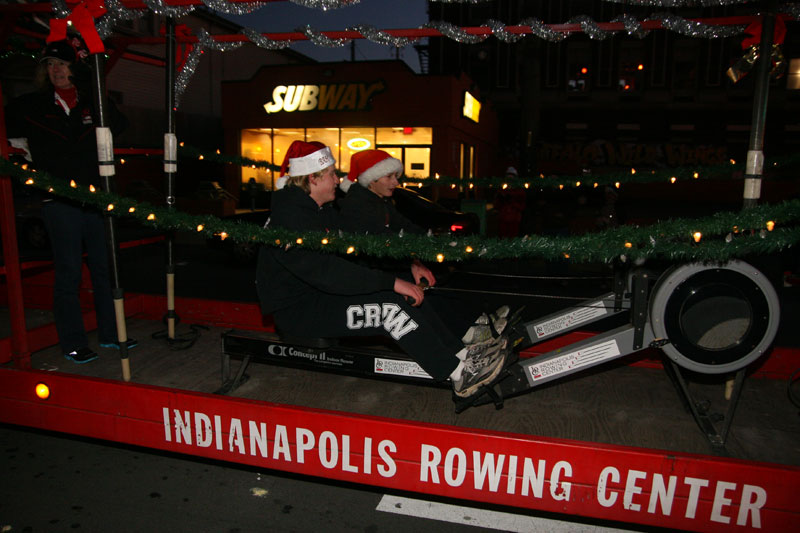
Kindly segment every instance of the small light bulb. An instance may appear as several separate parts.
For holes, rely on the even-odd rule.
[[[202,224],[198,224],[196,228],[197,231],[199,232],[203,231],[204,227],[204,225]]]
[[[437,262],[442,263],[444,260],[444,255],[440,253],[436,255]]]
[[[107,211],[111,211],[114,210],[115,207],[113,203],[107,205]]]
[[[468,253],[472,253],[473,252],[473,248],[470,246],[466,246],[465,250],[467,254]]]
[[[346,251],[347,254],[351,254],[354,253],[355,249],[353,246],[349,246]]]
[[[49,398],[50,394],[50,390],[47,384],[41,383],[37,383],[35,386],[35,393],[38,398],[45,400]]]
[[[674,176],[670,178],[670,181],[673,185],[677,180],[675,176]]]
[[[771,220],[766,223],[766,227],[768,231],[773,231],[775,224],[775,222]]]
[[[32,178],[28,178],[25,182],[26,185],[32,185],[34,184],[34,180]]]
[[[69,184],[71,188],[76,188],[77,186],[76,182],[74,180],[70,180],[70,182]]]
[[[301,245],[303,244],[303,239],[301,238],[297,238],[296,240],[296,244]]]
[[[329,241],[327,238],[324,238],[321,240],[321,244],[326,245],[330,242]]]
[[[151,213],[147,215],[147,220],[151,220],[149,221],[155,220],[156,217],[155,216],[153,213]]]
[[[624,248],[632,248],[632,243],[630,242],[625,242],[624,246],[626,247]]]
[[[95,193],[96,191],[96,187],[95,189],[94,185],[90,184],[89,186],[89,190],[91,193]]]
[[[693,235],[692,235],[695,242],[700,242],[700,241],[702,237],[702,233],[698,231],[696,232],[694,232]]]

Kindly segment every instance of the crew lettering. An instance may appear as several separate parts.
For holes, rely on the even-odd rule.
[[[392,338],[398,340],[410,332],[418,328],[418,324],[397,304],[393,303],[375,304],[353,305],[348,307],[346,311],[346,324],[348,329],[353,330],[378,327],[382,325]]]

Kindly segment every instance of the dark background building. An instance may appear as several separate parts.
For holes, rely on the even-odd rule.
[[[462,44],[448,38],[432,39],[424,52],[429,73],[443,74],[467,73],[497,110],[500,127],[501,158],[520,167],[526,173],[575,173],[633,166],[651,167],[714,164],[745,157],[749,141],[755,76],[751,74],[734,84],[725,74],[727,69],[743,56],[742,35],[724,38],[691,37],[659,28],[641,39],[620,32],[601,41],[579,31],[556,43],[530,35],[511,45],[491,36],[479,44]],[[431,21],[446,21],[461,27],[480,26],[492,18],[512,27],[531,17],[549,24],[565,23],[582,14],[597,22],[609,22],[624,13],[643,19],[668,12],[687,19],[755,14],[765,5],[761,2],[711,7],[671,8],[629,5],[607,1],[549,0],[533,2],[499,0],[475,4],[428,2]],[[800,141],[800,58],[799,22],[788,20],[786,40],[782,47],[788,68],[785,76],[770,82],[765,148],[766,157],[796,152]]]

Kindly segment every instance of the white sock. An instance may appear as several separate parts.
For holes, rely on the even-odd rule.
[[[450,379],[453,381],[456,381],[460,379],[464,368],[464,361],[466,358],[467,352],[467,348],[465,347],[455,354],[457,359],[459,360],[459,364],[450,375]]]
[[[460,360],[458,365],[450,375],[450,379],[454,382],[460,380],[462,375],[462,372],[464,368],[464,362]]]

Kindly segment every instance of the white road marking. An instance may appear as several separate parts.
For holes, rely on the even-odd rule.
[[[388,495],[384,495],[375,510],[386,512],[484,528],[510,532],[529,533],[543,532],[550,533],[611,533],[632,531],[605,527],[514,514],[432,502]]]

